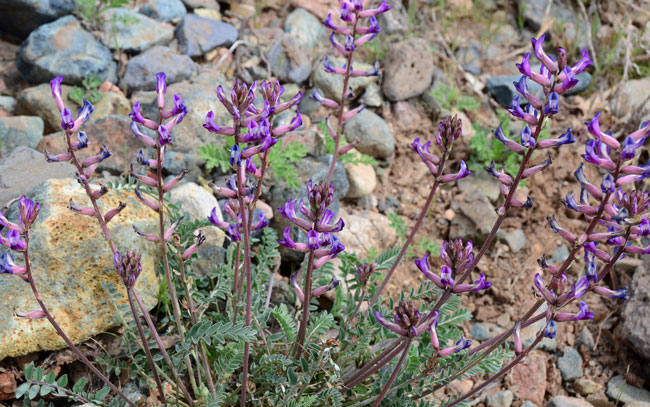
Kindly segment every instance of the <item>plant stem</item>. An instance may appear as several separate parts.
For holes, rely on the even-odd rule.
[[[362,304],[364,300],[366,293],[365,289],[362,289],[359,301],[356,307],[353,312],[349,318],[349,320],[352,320],[359,311]]]
[[[157,331],[144,302],[138,293],[134,288],[132,292],[137,304],[140,309],[151,332],[167,365],[172,372],[177,383],[189,403],[192,403],[192,398],[182,381],[180,380],[179,376],[167,351],[165,348],[161,338]],[[190,375],[191,385],[196,394],[198,391],[193,375]]]
[[[31,270],[31,266],[29,258],[29,231],[26,231],[24,235],[26,248],[23,253],[28,281],[34,296],[45,316],[57,333],[80,360],[112,390],[119,396],[131,407],[137,407],[134,403],[129,400],[109,379],[90,362],[69,338],[58,324],[42,299],[35,283]]]
[[[293,351],[295,359],[297,359],[303,354],[306,332],[309,321],[310,307],[312,287],[312,280],[314,257],[313,249],[309,254],[307,271],[305,279],[304,292],[303,314]]]
[[[388,351],[389,348],[377,357],[373,359],[373,361],[368,363],[362,368],[355,372],[353,376],[346,381],[345,388],[350,389],[360,383],[373,374],[387,363],[389,363],[404,347],[406,343],[405,341],[398,341],[395,347]]]
[[[142,344],[144,350],[154,378],[154,380],[159,391],[161,400],[166,407],[167,403],[163,387],[157,372],[157,367],[153,360],[150,348],[135,306],[132,295],[131,290],[127,286],[127,294],[128,300],[136,325]]]
[[[407,355],[411,345],[413,338],[409,337],[406,342],[404,350],[393,371],[388,381],[375,401],[372,407],[378,407],[381,401],[397,376],[402,365]]]
[[[343,120],[345,105],[346,95],[352,67],[352,59],[354,51],[348,52],[346,67],[346,71],[344,76],[343,85],[338,115],[338,119],[335,142],[332,160],[326,181],[326,185],[330,185],[332,179],[339,153],[340,143],[343,127]],[[352,31],[352,38],[356,40],[357,19],[354,24]]]
[[[382,291],[385,287],[395,271],[399,263],[405,254],[419,228],[427,214],[439,185],[439,180],[444,170],[444,167],[448,152],[446,150],[441,159],[435,179],[434,183],[422,209],[406,241],[403,245],[397,257],[390,268],[381,284],[375,293],[369,305],[371,309],[377,302]]]

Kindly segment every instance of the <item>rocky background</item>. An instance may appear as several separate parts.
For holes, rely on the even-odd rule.
[[[81,96],[94,98],[95,112],[84,128],[94,145],[107,144],[115,155],[101,164],[101,182],[113,182],[126,173],[140,146],[130,133],[128,115],[134,102],[141,101],[145,115],[155,113],[155,73],[165,71],[168,79],[168,96],[178,92],[191,111],[174,133],[173,152],[166,156],[166,168],[172,175],[188,167],[187,182],[172,193],[172,200],[198,220],[220,203],[204,185],[224,182],[226,174],[208,168],[196,149],[207,144],[224,145],[200,126],[209,109],[224,117],[215,92],[218,84],[227,89],[236,77],[246,82],[279,77],[289,98],[301,89],[305,96],[299,107],[305,124],[285,140],[304,144],[308,155],[295,165],[300,184],[325,177],[331,157],[327,156],[321,124],[328,113],[309,96],[317,87],[328,98],[338,99],[342,90],[342,77],[323,72],[322,58],[333,53],[321,22],[331,10],[336,15],[336,1],[312,0],[219,1],[215,0],[131,0],[119,7],[87,10],[88,0],[0,0],[0,208],[11,215],[13,201],[25,192],[37,197],[48,211],[41,214],[37,253],[43,260],[40,281],[70,319],[76,340],[85,340],[120,324],[107,310],[109,298],[102,281],[111,281],[110,259],[98,252],[101,242],[88,234],[93,222],[66,220],[65,206],[74,189],[74,169],[67,163],[47,164],[42,152],[64,150],[59,115],[50,93],[49,79],[64,75],[63,93],[69,107]],[[374,157],[376,164],[345,164],[335,172],[336,200],[347,227],[340,235],[344,245],[362,257],[398,244],[404,237],[396,218],[411,226],[433,181],[409,148],[413,137],[432,138],[438,118],[457,113],[464,122],[464,138],[452,157],[452,164],[475,157],[469,141],[499,124],[497,113],[510,104],[518,76],[514,64],[530,48],[529,38],[548,31],[551,44],[564,46],[575,57],[582,47],[598,58],[598,67],[579,75],[580,82],[561,107],[567,114],[550,129],[557,135],[571,125],[584,142],[582,123],[600,109],[606,111],[601,119],[617,136],[650,119],[650,4],[647,0],[574,2],[545,0],[427,1],[391,0],[393,10],[379,19],[383,32],[357,59],[356,69],[368,69],[378,59],[383,69],[379,77],[353,79],[350,84],[356,102],[368,107],[345,126],[344,133],[360,153]],[[544,340],[526,363],[518,366],[500,383],[487,389],[470,404],[497,407],[550,405],[556,407],[650,407],[650,352],[650,263],[627,257],[618,267],[613,284],[630,286],[632,296],[624,305],[592,296],[588,302],[597,317],[592,321],[563,326],[556,340]],[[581,225],[558,202],[575,185],[572,175],[584,147],[578,143],[553,154],[553,167],[522,188],[532,193],[536,208],[505,220],[498,242],[479,268],[495,284],[489,292],[465,304],[476,319],[465,328],[470,338],[481,342],[512,323],[533,300],[530,289],[538,258],[544,253],[561,262],[569,251],[545,226],[545,217],[555,212],[562,224]],[[480,242],[491,229],[499,199],[498,185],[479,172],[441,191],[413,250],[418,257],[445,239],[460,237]],[[67,352],[45,352],[61,346],[39,322],[16,321],[12,313],[15,304],[31,304],[28,291],[20,291],[6,275],[0,277],[0,404],[20,405],[12,398],[24,364],[37,359],[54,367],[74,362]],[[217,227],[209,227],[197,266],[208,274],[211,264],[224,258],[224,235]],[[277,180],[266,185],[260,207],[269,218],[286,199],[304,194]],[[127,199],[133,212],[121,215],[115,226],[118,239],[133,239],[129,224],[137,221],[143,229],[152,220],[141,217],[137,201],[117,190],[118,199]],[[422,281],[411,261],[405,261],[388,291],[395,294]],[[301,260],[285,255],[275,289],[285,291],[289,266]],[[141,282],[152,307],[156,302],[157,283],[153,274]],[[452,384],[446,394],[459,394],[473,387],[471,379]],[[471,108],[453,96],[451,91],[475,101]],[[524,334],[530,341],[539,327],[531,327]],[[294,113],[289,112],[275,122],[289,121]],[[271,226],[284,227],[276,215]],[[147,253],[153,265],[158,253]],[[343,60],[332,57],[332,64],[340,66]]]

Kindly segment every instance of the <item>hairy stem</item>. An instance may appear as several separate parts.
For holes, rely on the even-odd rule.
[[[403,363],[406,358],[412,342],[413,338],[409,337],[405,344],[404,350],[393,371],[388,381],[375,401],[372,407],[378,407],[380,403],[386,394],[393,382],[396,378]]]
[[[372,363],[367,363],[363,368],[356,371],[353,377],[347,380],[344,386],[349,390],[366,379],[392,360],[406,345],[406,341],[401,341],[396,343],[396,346],[392,348],[389,352],[384,351],[380,356],[375,358]]]
[[[309,322],[310,308],[312,285],[312,280],[314,257],[314,252],[310,250],[308,261],[307,272],[305,278],[303,312],[301,322],[294,347],[294,356],[297,360],[303,353],[307,326]]]

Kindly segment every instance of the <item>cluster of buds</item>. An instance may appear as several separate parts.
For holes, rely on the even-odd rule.
[[[567,209],[583,214],[587,220],[592,221],[598,215],[599,224],[607,228],[606,231],[592,231],[578,235],[561,226],[554,216],[547,218],[551,229],[570,244],[582,246],[586,265],[586,273],[565,293],[567,276],[559,270],[557,266],[547,263],[545,258],[538,260],[540,267],[552,275],[550,283],[546,286],[540,274],[535,275],[535,286],[539,295],[549,304],[549,321],[546,332],[547,336],[555,335],[557,329],[556,322],[593,318],[593,313],[589,312],[586,304],[581,300],[579,312],[575,313],[558,312],[554,313],[550,310],[560,308],[581,297],[587,292],[591,290],[600,295],[613,299],[627,299],[627,287],[615,290],[599,284],[606,273],[605,268],[611,269],[613,263],[626,254],[650,254],[650,246],[642,247],[628,243],[650,235],[650,193],[636,190],[625,192],[622,187],[642,180],[649,175],[648,166],[638,166],[626,163],[635,158],[638,149],[650,134],[650,123],[643,123],[640,129],[627,136],[622,144],[609,133],[601,132],[598,113],[592,120],[586,123],[588,131],[594,138],[587,141],[583,157],[586,162],[595,166],[605,173],[599,186],[592,184],[584,173],[584,163],[580,164],[574,175],[581,188],[578,202],[571,191],[566,195],[566,199],[561,201]],[[599,274],[597,259],[606,265]],[[606,249],[609,245],[613,248],[612,252]]]
[[[28,249],[27,239],[29,230],[36,219],[40,211],[40,204],[34,202],[23,195],[18,202],[19,215],[17,223],[10,222],[2,212],[0,212],[0,245],[4,246],[10,250],[0,254],[0,274],[9,274],[17,276],[28,283],[31,277],[27,267],[16,264],[13,257],[12,252],[25,253]],[[29,312],[24,314],[15,312],[16,316],[25,318],[34,319],[44,318],[45,314],[41,310]],[[4,236],[2,229],[8,229],[7,236]]]
[[[135,250],[127,251],[123,257],[117,250],[115,253],[113,259],[114,266],[117,271],[119,276],[127,289],[132,289],[135,285],[136,281],[142,270],[141,262],[141,256]]]
[[[283,237],[279,242],[283,247],[306,253],[313,253],[315,257],[314,268],[317,269],[323,265],[329,260],[337,257],[339,253],[345,250],[344,246],[334,234],[341,231],[345,224],[341,217],[333,224],[335,214],[327,208],[333,203],[334,187],[321,182],[314,185],[310,179],[307,184],[308,206],[301,200],[290,200],[282,207],[278,207],[279,213],[307,235],[307,243],[295,242],[291,236],[291,226],[287,226],[283,232]],[[303,218],[296,211],[296,205],[298,209]]]
[[[157,101],[160,117],[159,122],[146,118],[141,114],[139,101],[134,104],[130,117],[132,121],[130,128],[134,136],[147,147],[151,148],[155,151],[156,157],[150,159],[146,158],[144,149],[140,149],[137,155],[137,162],[147,168],[155,169],[149,174],[138,174],[131,165],[131,176],[140,183],[150,187],[162,189],[162,194],[169,192],[186,174],[187,170],[183,169],[180,173],[163,184],[162,175],[162,168],[167,147],[172,141],[171,130],[177,125],[181,123],[188,111],[182,100],[181,96],[177,94],[173,95],[173,108],[165,110],[165,95],[167,90],[165,73],[161,72],[156,75],[157,80],[156,85]],[[182,219],[182,217],[173,222],[170,227],[161,235],[143,233],[137,227],[133,226],[135,233],[149,241],[159,242],[162,238],[166,242],[170,239],[173,232]],[[153,199],[147,195],[137,186],[134,193],[141,202],[155,212],[159,213],[163,210],[161,199]],[[153,138],[143,132],[140,126],[156,132],[157,137]],[[167,121],[163,125],[163,119]]]
[[[514,97],[511,105],[508,110],[516,118],[524,122],[519,142],[509,139],[504,132],[501,123],[494,133],[494,137],[512,151],[521,156],[527,155],[531,150],[555,147],[576,142],[576,138],[569,129],[557,138],[552,139],[538,140],[545,119],[553,116],[559,112],[560,95],[574,87],[579,82],[575,77],[593,63],[587,51],[583,49],[581,59],[573,66],[567,66],[566,52],[562,47],[558,48],[558,60],[556,61],[543,50],[544,34],[537,39],[532,38],[532,43],[534,54],[541,64],[539,72],[534,72],[530,65],[530,53],[526,54],[521,63],[515,64],[523,76],[518,81],[512,82],[519,94]],[[493,161],[485,170],[499,181],[502,194],[507,197],[514,182],[513,175],[506,172],[504,167],[497,169]],[[523,169],[520,180],[526,179],[550,166],[552,159],[548,156],[543,162],[537,165],[531,165]],[[541,86],[544,94],[544,101],[528,90],[527,80],[531,80]],[[511,198],[508,206],[524,208],[532,206],[532,202],[529,198],[524,201]],[[525,106],[521,107],[523,97]],[[500,208],[501,213],[506,208]]]
[[[442,159],[430,151],[431,141],[424,142],[423,144],[419,137],[413,141],[411,145],[422,161],[433,175],[438,177],[439,182],[444,183],[452,182],[463,178],[469,176],[472,172],[468,170],[465,162],[461,160],[459,172],[442,175],[440,166]],[[451,150],[454,141],[462,136],[462,121],[456,116],[444,118],[438,125],[438,130],[435,140],[436,144],[442,153],[442,157],[445,159]]]
[[[364,262],[357,267],[356,272],[357,276],[362,287],[366,287],[372,275],[376,271],[376,267],[374,263],[370,263]]]
[[[439,275],[432,272],[429,262],[429,253],[427,253],[420,259],[415,259],[415,264],[422,273],[437,286],[442,289],[449,289],[453,292],[457,293],[470,292],[468,291],[477,292],[490,288],[492,284],[485,280],[485,275],[481,273],[480,278],[472,284],[457,284],[455,281],[456,276],[461,275],[473,265],[474,256],[472,252],[473,246],[471,240],[464,244],[461,239],[443,243],[440,250],[440,256],[445,264],[442,268]]]
[[[52,95],[62,118],[61,126],[65,133],[68,151],[55,155],[45,150],[46,161],[51,162],[72,162],[77,168],[76,180],[86,189],[90,199],[95,200],[100,198],[109,191],[105,186],[101,185],[95,190],[88,184],[99,164],[111,156],[111,153],[106,145],[102,145],[96,155],[90,156],[84,159],[78,159],[76,155],[78,151],[85,149],[89,144],[89,139],[85,132],[79,130],[81,125],[87,121],[94,109],[91,103],[84,99],[83,106],[79,109],[77,118],[73,119],[70,111],[63,102],[61,90],[62,76],[58,76],[50,81]],[[79,214],[91,216],[95,216],[95,210],[90,207],[80,207],[70,200],[68,208]],[[116,207],[106,212],[103,216],[103,221],[107,223],[124,209],[125,204],[121,203]],[[72,141],[75,133],[77,134],[76,140]]]
[[[217,97],[233,118],[233,127],[221,126],[214,122],[214,112],[208,112],[203,127],[213,133],[235,137],[234,144],[231,150],[229,162],[235,172],[222,188],[210,183],[211,188],[219,195],[228,199],[224,209],[233,222],[227,222],[219,218],[216,206],[208,217],[211,223],[224,230],[233,242],[241,241],[245,229],[250,226],[252,230],[259,230],[269,225],[261,211],[255,223],[250,222],[247,216],[241,216],[255,200],[255,188],[250,181],[261,182],[269,149],[277,143],[279,137],[297,129],[303,124],[299,109],[289,125],[272,127],[273,116],[291,108],[301,101],[302,93],[298,92],[289,102],[281,102],[281,97],[285,91],[278,81],[274,82],[262,81],[258,88],[264,103],[264,108],[254,106],[257,81],[249,87],[236,79],[229,100],[220,85],[217,90]],[[256,157],[262,157],[262,169],[258,168],[254,161]],[[245,126],[248,131],[243,134],[238,130]],[[241,220],[246,218],[246,224]],[[243,202],[244,208],[240,207]]]
[[[325,71],[336,75],[341,75],[347,78],[354,77],[369,77],[379,75],[380,67],[378,62],[369,70],[354,69],[353,62],[353,55],[356,49],[377,36],[381,30],[377,20],[377,16],[390,10],[391,6],[387,5],[385,0],[378,7],[371,9],[366,9],[362,0],[341,0],[340,16],[342,25],[334,24],[331,12],[322,24],[331,31],[330,41],[336,52],[345,57],[347,61],[342,67],[336,67],[331,64],[328,56],[323,59],[323,66]],[[353,109],[346,111],[345,100],[353,97],[353,93],[343,88],[342,100],[340,102],[324,97],[317,88],[312,94],[312,98],[324,106],[341,113],[339,127],[359,113],[365,107],[363,104]],[[328,119],[327,124],[328,132],[338,145],[340,140],[340,132],[335,131],[330,125]],[[350,150],[354,145],[349,144],[340,150],[337,149],[337,154],[341,155]],[[367,26],[361,22],[367,18]],[[342,43],[337,37],[343,36]]]

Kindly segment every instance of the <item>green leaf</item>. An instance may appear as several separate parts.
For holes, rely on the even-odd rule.
[[[76,86],[69,92],[68,97],[68,99],[72,100],[74,102],[78,105],[83,105],[83,100],[85,96],[85,91],[81,88],[80,88]]]
[[[95,394],[93,398],[95,399],[93,400],[101,401],[105,398],[107,397],[110,392],[110,388],[107,386],[105,386],[96,393]]]
[[[16,399],[20,399],[25,394],[29,391],[31,384],[28,382],[24,382],[26,383],[22,383],[16,390],[15,397]]]
[[[34,369],[34,363],[32,362],[25,366],[24,369],[24,373],[25,377],[27,380],[31,380]]]
[[[66,387],[68,383],[68,378],[67,374],[65,374],[61,376],[56,382],[59,387]]]
[[[33,400],[38,394],[40,390],[40,385],[34,385],[29,389],[28,398],[31,400]]]
[[[45,396],[49,394],[56,389],[50,386],[42,386],[40,391],[40,395],[41,397]]]
[[[279,305],[281,306],[276,306],[273,310],[271,314],[275,319],[281,327],[289,343],[295,341],[297,334],[297,327],[296,323],[294,319],[289,313],[287,306],[284,304]]]
[[[289,382],[291,386],[296,386],[298,382],[298,377],[293,368],[291,366],[287,371]]]
[[[34,376],[33,380],[36,381],[43,381],[44,374],[44,370],[42,368],[38,367],[39,368],[36,368],[34,372]]]
[[[84,389],[87,383],[87,382],[85,377],[81,377],[73,386],[72,391],[73,393],[77,393],[77,394],[81,393]]]

